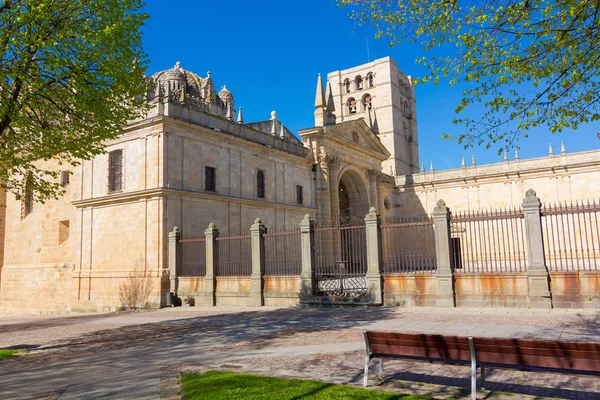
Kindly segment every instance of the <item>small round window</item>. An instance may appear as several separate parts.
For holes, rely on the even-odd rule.
[[[388,198],[385,198],[384,201],[384,206],[386,210],[390,210],[390,202]]]

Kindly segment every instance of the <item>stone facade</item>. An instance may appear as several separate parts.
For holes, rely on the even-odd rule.
[[[327,74],[325,84],[319,75],[315,103],[315,127],[299,131],[300,140],[272,112],[269,119],[245,123],[240,109],[235,111],[233,94],[224,87],[217,93],[210,72],[204,78],[179,66],[154,74],[155,90],[148,96],[149,108],[146,117],[130,123],[114,141],[106,143],[106,153],[72,168],[64,197],[41,204],[33,203],[31,213],[23,214],[23,202],[0,191],[0,201],[6,204],[0,211],[0,314],[114,310],[124,307],[162,307],[170,290],[169,261],[175,247],[169,247],[169,235],[203,236],[212,222],[223,233],[250,235],[250,227],[289,227],[302,223],[303,252],[311,246],[306,240],[313,222],[347,216],[363,219],[369,213],[368,229],[376,231],[380,222],[408,216],[438,215],[445,220],[445,204],[453,211],[519,206],[528,189],[534,189],[543,201],[569,201],[595,198],[600,188],[600,151],[553,155],[539,159],[514,161],[442,171],[419,172],[415,93],[410,77],[403,74],[389,57],[363,65]],[[383,276],[377,272],[377,240],[369,244],[369,289],[377,303],[445,306],[479,304],[484,296],[502,302],[497,292],[512,293],[529,305],[527,288],[535,277],[514,273],[513,283],[491,277],[462,275],[453,280],[447,264],[435,275]],[[180,295],[212,294],[197,300],[206,304],[294,304],[311,289],[310,260],[303,258],[302,275],[260,278],[260,270],[246,277],[199,277],[181,277],[178,282]],[[574,274],[554,278],[549,284],[564,304],[580,301],[582,291],[593,294],[599,285],[596,275]],[[447,241],[442,226],[435,225],[438,242]],[[575,282],[581,289],[576,296],[571,289]]]
[[[534,159],[506,161],[499,163],[484,165],[471,165],[449,170],[421,172],[417,174],[396,177],[396,182],[399,193],[399,206],[403,215],[430,215],[439,199],[443,199],[453,211],[460,211],[503,208],[519,206],[528,189],[533,189],[545,203],[568,203],[580,200],[590,200],[598,197],[600,190],[600,151],[594,150],[576,153],[568,153],[564,151],[558,154]]]

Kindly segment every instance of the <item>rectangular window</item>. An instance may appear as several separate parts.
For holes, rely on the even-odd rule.
[[[61,184],[64,185],[68,185],[70,182],[70,172],[68,171],[62,171],[61,174]]]
[[[257,185],[257,197],[260,198],[265,198],[265,176],[264,171],[259,170],[257,173],[256,179]]]
[[[109,160],[108,183],[108,192],[116,192],[122,190],[123,166],[123,150],[115,150],[109,153]]]
[[[30,172],[25,179],[25,184],[24,193],[21,202],[21,219],[23,219],[29,215],[33,210],[33,177]]]
[[[299,205],[303,205],[303,187],[299,185],[297,185],[296,188],[296,196],[297,204]]]
[[[205,190],[208,191],[216,191],[216,169],[212,167],[205,167]]]

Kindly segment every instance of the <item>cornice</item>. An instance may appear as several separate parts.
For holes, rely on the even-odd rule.
[[[316,208],[295,205],[270,202],[256,200],[222,195],[200,191],[196,191],[180,189],[161,188],[152,189],[114,194],[93,198],[74,201],[72,204],[78,209],[84,209],[94,207],[108,206],[123,203],[130,203],[148,199],[163,198],[170,196],[183,196],[209,200],[215,200],[225,202],[232,202],[251,206],[262,207],[266,207],[310,213],[315,211]]]

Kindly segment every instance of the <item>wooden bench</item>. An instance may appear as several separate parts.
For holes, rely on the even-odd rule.
[[[476,399],[477,381],[477,368],[481,368],[481,387],[484,388],[484,368],[499,368],[600,376],[600,342],[580,342],[553,340],[465,337],[387,332],[365,331],[364,335],[366,346],[366,354],[364,376],[364,386],[368,386],[369,360],[380,359],[380,376],[383,380],[383,359],[401,359],[463,365],[471,365],[471,379],[472,399]]]

